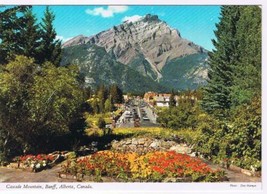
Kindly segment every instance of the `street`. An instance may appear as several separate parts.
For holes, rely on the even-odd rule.
[[[156,115],[155,115],[153,110],[152,109],[147,103],[142,100],[137,100],[135,99],[130,101],[125,104],[125,110],[121,117],[118,120],[116,124],[116,127],[121,128],[125,128],[142,127],[149,127],[158,126],[157,122],[156,121]]]

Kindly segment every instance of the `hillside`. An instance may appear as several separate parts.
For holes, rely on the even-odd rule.
[[[79,65],[81,71],[87,78],[89,84],[111,83],[116,83],[123,86],[127,91],[131,91],[133,88],[137,89],[137,83],[132,83],[133,79],[128,79],[129,76],[135,76],[134,80],[139,79],[138,90],[143,91],[150,89],[154,91],[177,89],[194,89],[206,83],[208,66],[206,65],[207,55],[207,51],[203,48],[188,40],[182,38],[178,30],[171,28],[166,22],[162,21],[155,15],[149,14],[134,22],[128,21],[92,36],[88,37],[81,35],[77,36],[63,44],[64,51],[62,65],[66,65],[67,61]],[[108,58],[104,63],[105,68],[97,62],[99,58]],[[104,49],[97,52],[93,49],[84,49],[91,48],[93,44],[98,51],[100,47]],[[114,78],[119,75],[123,76],[120,78]]]

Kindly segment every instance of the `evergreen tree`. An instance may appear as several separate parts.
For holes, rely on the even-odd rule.
[[[44,14],[44,18],[42,19],[41,28],[41,39],[42,37],[41,46],[41,50],[39,58],[39,62],[41,63],[45,61],[47,61],[51,62],[57,66],[61,65],[60,64],[62,51],[61,50],[61,42],[60,40],[56,40],[56,36],[57,34],[54,27],[53,26],[53,22],[55,18],[55,16],[53,12],[47,6]]]
[[[0,48],[0,64],[7,64],[9,60],[13,59],[15,54],[22,54],[23,48],[24,47],[20,47],[17,45],[20,45],[22,40],[27,42],[27,40],[23,39],[21,35],[21,31],[25,26],[24,13],[31,7],[29,6],[14,6],[14,7],[3,10],[5,11],[0,12]]]
[[[94,114],[96,114],[100,113],[99,103],[99,99],[96,97],[94,97],[93,102],[92,100],[91,104]]]
[[[121,89],[115,84],[114,84],[112,85],[111,85],[110,89],[110,93],[112,100],[113,103],[122,103],[123,101],[123,93]]]
[[[108,97],[108,91],[104,85],[102,83],[102,86],[101,84],[97,90],[97,96],[99,100],[99,110],[101,113],[105,112],[105,102]]]
[[[113,106],[111,98],[108,98],[105,102],[104,106],[105,104],[105,112],[111,112],[113,110]]]
[[[24,17],[22,18],[23,22],[21,23],[20,36],[18,44],[18,45],[15,46],[22,49],[21,50],[14,54],[18,54],[37,59],[40,47],[40,34],[39,25],[35,22],[37,22],[36,16],[33,14],[32,9],[31,7],[28,7],[24,13]]]
[[[240,17],[240,19],[237,25],[237,29],[238,51],[240,56],[241,56],[237,66],[235,68],[234,80],[234,84],[232,88],[231,96],[234,107],[238,106],[244,103],[248,104],[255,95],[261,95],[261,9],[257,6],[242,6]]]
[[[176,106],[176,101],[174,97],[175,97],[174,92],[172,89],[171,95],[169,99],[169,107],[171,108]]]
[[[97,122],[97,126],[101,129],[104,129],[106,125],[106,123],[103,117],[100,117]]]
[[[227,111],[231,108],[231,99],[230,95],[233,84],[233,69],[236,64],[239,60],[240,56],[237,51],[238,44],[237,35],[237,24],[240,17],[240,6],[222,6],[221,11],[221,18],[220,22],[216,25],[217,29],[215,32],[216,40],[212,40],[215,48],[209,55],[209,61],[210,69],[208,73],[208,78],[209,78],[207,86],[204,90],[204,93],[202,105],[207,112],[216,114],[219,117],[223,117],[227,115]]]

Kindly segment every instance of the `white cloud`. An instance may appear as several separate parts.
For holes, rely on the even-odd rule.
[[[109,17],[113,17],[114,15],[114,14],[118,13],[122,13],[128,10],[128,6],[109,6],[105,9],[104,7],[99,7],[92,9],[87,9],[86,12],[87,14],[96,16],[100,16],[105,18]]]
[[[141,19],[143,17],[139,15],[134,15],[132,16],[126,16],[122,19],[123,23],[125,21],[131,22],[135,22]]]

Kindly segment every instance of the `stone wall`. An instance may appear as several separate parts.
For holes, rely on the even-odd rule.
[[[174,151],[178,153],[187,154],[191,156],[195,156],[195,154],[190,147],[183,143],[178,143],[174,141],[170,140],[157,139],[151,138],[129,138],[119,141],[115,140],[111,142],[111,149],[122,152],[136,152],[142,154],[142,153],[146,153],[152,151]]]

